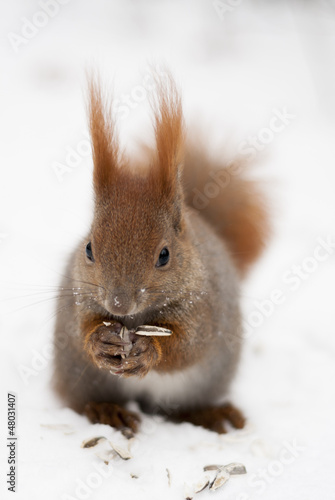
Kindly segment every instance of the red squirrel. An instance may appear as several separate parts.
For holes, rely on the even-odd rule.
[[[238,364],[241,344],[240,281],[263,248],[269,226],[264,197],[257,183],[248,179],[238,166],[216,162],[201,144],[187,138],[185,128],[180,94],[172,77],[168,75],[156,82],[155,96],[152,103],[155,145],[145,160],[131,161],[121,152],[111,106],[106,104],[98,79],[92,78],[89,84],[89,120],[93,155],[94,215],[90,231],[71,256],[62,285],[63,293],[59,300],[55,334],[55,387],[68,406],[85,415],[93,422],[105,423],[123,431],[136,432],[141,418],[124,406],[130,401],[137,401],[144,411],[162,413],[174,421],[187,421],[221,433],[226,431],[225,420],[237,428],[243,428],[245,420],[241,412],[230,403],[222,403]],[[136,334],[136,327],[147,325],[169,329],[173,333],[168,336],[145,336]],[[227,174],[225,184],[217,183],[216,195],[205,196],[207,183],[213,182],[210,173]],[[197,207],[195,194],[200,192],[205,202],[201,208]],[[120,334],[123,327],[127,329],[127,337]]]

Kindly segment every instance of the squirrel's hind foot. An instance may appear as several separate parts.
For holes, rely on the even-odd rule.
[[[231,425],[237,429],[241,429],[244,427],[246,420],[241,411],[239,410],[230,403],[229,403],[216,407],[208,407],[180,412],[171,418],[178,422],[189,422],[197,426],[201,426],[205,428],[221,434],[227,432],[223,421],[228,421]]]
[[[122,432],[128,438],[133,436],[137,432],[140,422],[140,418],[138,414],[128,410],[117,404],[105,402],[107,403],[88,402],[84,409],[84,413],[92,423],[100,423],[109,425]]]

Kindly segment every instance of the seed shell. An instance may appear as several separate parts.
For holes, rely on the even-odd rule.
[[[84,440],[81,445],[82,448],[91,448],[95,446],[101,441],[107,439],[103,436],[99,436],[86,440]]]
[[[202,491],[209,485],[210,481],[208,476],[206,476],[201,480],[199,481],[195,487],[195,492],[196,494],[201,492]]]
[[[129,451],[114,444],[110,442],[110,444],[113,450],[120,458],[124,460],[128,460],[132,458],[132,456]]]
[[[210,491],[214,491],[221,487],[229,480],[230,476],[229,472],[224,468],[226,467],[221,467],[223,468],[219,469],[214,480],[209,487]]]
[[[246,474],[247,472],[246,468],[243,464],[239,463],[231,463],[229,464],[224,466],[224,468],[228,471],[230,475],[237,475]]]

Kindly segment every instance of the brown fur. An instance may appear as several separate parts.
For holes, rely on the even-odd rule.
[[[178,413],[171,418],[178,422],[189,422],[195,425],[203,427],[221,434],[226,432],[226,428],[224,425],[225,420],[229,422],[234,428],[241,429],[245,426],[245,419],[242,413],[230,403],[223,404],[225,405],[214,407],[207,407],[196,410],[187,411]]]
[[[129,434],[129,430],[133,433],[137,432],[140,421],[139,416],[134,412],[132,412],[118,405],[111,403],[100,403],[90,402],[85,406],[84,413],[92,423],[100,423],[111,426],[123,432],[128,438],[133,436]]]
[[[171,194],[174,195],[178,187],[178,177],[180,174],[183,157],[184,133],[184,124],[181,99],[173,79],[169,73],[166,73],[165,78],[160,80],[156,75],[156,91],[152,102],[154,114],[154,124],[156,152],[156,164],[153,173],[157,173],[163,190],[168,190],[172,188]]]
[[[213,197],[206,197],[205,206],[198,211],[216,230],[228,246],[241,276],[244,276],[251,266],[259,257],[269,237],[270,231],[268,202],[260,183],[251,178],[251,166],[244,159],[236,159],[232,162],[226,162],[210,155],[199,136],[196,140],[189,140],[186,145],[183,178],[187,204],[198,210],[196,193],[204,193],[204,188],[210,183],[214,183],[220,194]],[[221,176],[222,185],[214,181],[210,174],[216,174]]]
[[[110,410],[105,406],[94,407],[94,403],[123,404],[132,396],[145,406],[156,409],[161,406],[171,415],[176,405],[181,412],[198,412],[213,406],[228,389],[239,359],[241,325],[237,271],[242,274],[261,251],[267,220],[257,187],[235,172],[226,188],[202,210],[197,211],[192,208],[192,188],[203,188],[208,180],[208,171],[213,165],[207,154],[187,145],[185,154],[183,116],[180,96],[170,74],[158,82],[156,97],[153,101],[156,149],[148,154],[148,171],[129,169],[130,162],[120,151],[110,105],[106,107],[98,81],[92,79],[90,85],[90,120],[94,167],[95,212],[90,232],[71,257],[63,287],[81,286],[75,297],[66,297],[57,317],[56,332],[55,384],[58,391],[71,407],[82,412],[89,401],[95,409],[94,418],[102,422]],[[171,337],[142,337],[134,334],[138,325],[165,326],[173,331]],[[170,260],[164,267],[156,266],[160,251],[166,247],[170,250]],[[61,349],[57,340],[66,332],[69,341],[66,351]],[[95,261],[90,261],[85,254],[85,246],[90,241]],[[125,341],[118,335],[123,324],[129,331],[129,340]],[[177,381],[170,383],[164,378],[167,374]],[[219,414],[229,419],[227,408]],[[114,409],[109,420],[115,422]],[[78,292],[82,302],[78,307]],[[217,419],[218,412],[210,413]]]
[[[118,139],[112,112],[111,104],[107,103],[103,106],[103,98],[101,85],[97,77],[92,76],[89,81],[89,123],[92,142],[93,160],[95,167],[93,174],[93,178],[94,186],[96,191],[105,191],[116,179],[118,167],[122,161],[122,157],[120,154]]]

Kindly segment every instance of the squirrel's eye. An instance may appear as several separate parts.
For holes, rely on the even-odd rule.
[[[86,249],[86,255],[89,260],[93,262],[94,262],[93,254],[92,251],[91,242],[89,242],[88,244],[87,242]]]
[[[167,247],[164,247],[161,251],[156,266],[159,267],[163,266],[167,264],[169,260],[169,251]]]

